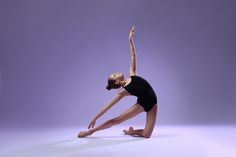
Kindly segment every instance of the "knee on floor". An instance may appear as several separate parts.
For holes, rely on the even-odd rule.
[[[143,137],[146,138],[150,138],[151,136],[151,134],[144,131],[143,133]]]

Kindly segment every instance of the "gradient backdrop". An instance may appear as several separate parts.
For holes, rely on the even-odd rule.
[[[86,126],[98,111],[113,98],[117,91],[109,91],[105,89],[108,75],[113,72],[120,71],[127,77],[130,63],[130,56],[128,40],[129,31],[132,25],[136,25],[136,32],[134,39],[137,52],[137,73],[149,81],[157,93],[159,106],[158,124],[223,124],[236,123],[236,11],[236,1],[231,0],[115,0],[7,0],[0,0],[0,122],[1,126]],[[118,115],[127,109],[136,102],[136,98],[130,96],[122,100],[100,119],[99,123]],[[145,113],[125,123],[130,124],[145,124]]]

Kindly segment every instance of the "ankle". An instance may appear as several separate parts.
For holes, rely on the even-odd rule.
[[[92,135],[94,132],[92,129],[90,130],[88,130],[89,135]]]
[[[134,130],[132,130],[131,132],[130,130],[130,135],[134,135]]]

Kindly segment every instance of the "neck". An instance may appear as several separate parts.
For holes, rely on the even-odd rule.
[[[127,79],[122,79],[124,80],[120,81],[120,85],[123,87],[127,82]]]

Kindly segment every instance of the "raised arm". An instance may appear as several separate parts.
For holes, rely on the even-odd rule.
[[[88,127],[88,129],[93,128],[95,124],[97,119],[100,117],[108,110],[114,105],[118,102],[125,96],[127,95],[127,91],[126,91],[123,89],[119,91],[116,95],[111,101],[111,102],[105,105],[100,111],[92,120],[89,124]]]
[[[136,75],[136,53],[134,44],[133,40],[133,36],[135,31],[135,27],[133,25],[131,31],[130,29],[129,40],[130,49],[131,59],[131,63],[129,73],[130,76],[135,75]]]

